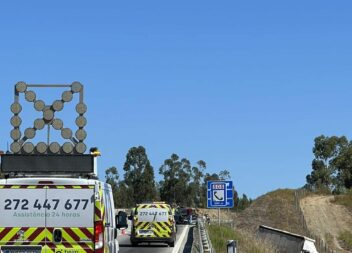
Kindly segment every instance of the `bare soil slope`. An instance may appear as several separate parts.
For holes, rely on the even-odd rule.
[[[339,252],[349,252],[343,250],[339,244],[338,240],[337,240],[339,233],[345,230],[350,231],[352,230],[352,216],[350,212],[344,206],[338,205],[331,203],[334,197],[332,196],[319,196],[316,195],[303,198],[300,203],[302,210],[304,214],[307,225],[310,231],[318,236],[324,240],[330,247],[335,249]]]

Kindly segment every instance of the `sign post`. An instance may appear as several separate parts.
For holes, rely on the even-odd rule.
[[[221,225],[220,220],[220,208],[218,208],[218,225],[220,226]]]

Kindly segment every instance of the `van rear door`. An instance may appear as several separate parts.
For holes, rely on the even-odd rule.
[[[2,185],[0,186],[0,246],[2,251],[5,252],[11,253],[11,250],[5,250],[8,246],[12,246],[21,245],[39,246],[39,250],[45,244],[47,236],[45,227],[45,209],[41,207],[45,204],[46,194],[46,189],[42,188],[36,188],[37,186]],[[36,252],[36,246],[27,252]]]
[[[1,250],[6,253],[94,253],[94,185],[85,185],[63,186],[51,185],[47,186],[39,185],[0,185],[0,244]]]
[[[46,225],[48,230],[48,237],[49,241],[47,245],[52,252],[59,253],[90,253],[94,251],[94,198],[94,185],[85,185],[79,186],[57,186],[47,189],[47,201],[53,205],[47,209]]]

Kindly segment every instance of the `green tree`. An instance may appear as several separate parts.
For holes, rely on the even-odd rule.
[[[329,137],[322,135],[314,139],[314,145],[313,150],[314,158],[312,162],[312,170],[311,174],[306,177],[307,182],[307,186],[314,190],[319,189],[335,190],[341,187],[339,187],[346,178],[346,171],[348,171],[348,163],[345,162],[348,161],[349,152],[348,151],[351,145],[345,136],[339,137],[335,136]]]
[[[352,143],[350,142],[348,146],[344,147],[340,152],[339,156],[336,157],[332,163],[335,167],[337,172],[336,174],[335,183],[336,192],[343,192],[345,188],[347,189],[351,189],[352,187]]]
[[[233,197],[234,205],[233,209],[236,210],[238,210],[239,204],[239,199],[240,201],[238,194],[238,193],[235,189],[234,187],[233,189],[234,195]]]
[[[130,196],[128,205],[131,206],[135,205],[136,203],[140,203],[153,200],[156,196],[155,187],[154,171],[147,156],[145,148],[141,146],[137,147],[132,147],[128,152],[126,156],[126,160],[123,168],[125,172],[124,177],[124,182],[126,186],[126,193]]]
[[[218,174],[216,173],[211,174],[207,173],[205,175],[205,184],[207,180],[208,181],[213,181],[220,180],[220,178]]]
[[[125,208],[132,207],[132,203],[131,199],[128,194],[128,188],[124,181],[120,181],[119,184],[118,192],[117,197],[117,203],[115,203],[115,206],[119,208]]]
[[[119,187],[119,181],[118,183],[119,177],[117,168],[113,166],[113,167],[108,168],[105,172],[105,177],[106,183],[110,184],[111,185],[114,201],[115,207],[117,206],[119,193],[118,191]]]
[[[231,178],[230,173],[229,171],[225,169],[225,170],[220,171],[219,176],[220,180],[230,180]]]
[[[202,190],[204,177],[204,171],[206,168],[206,162],[202,160],[197,161],[197,166],[192,167],[192,177],[193,181],[190,185],[192,193],[194,197],[194,198],[193,202],[195,203],[195,207],[205,207],[206,197]]]
[[[148,161],[147,165],[146,165],[143,173],[142,174],[142,183],[144,186],[145,194],[144,199],[147,200],[155,200],[157,196],[156,192],[156,188],[154,174],[154,170],[153,168]]]
[[[248,207],[249,207],[252,202],[252,200],[247,198],[246,194],[243,194],[241,198],[239,198],[237,210],[239,211],[243,211],[244,210]]]
[[[192,192],[189,185],[192,175],[191,176],[192,168],[190,162],[184,158],[180,160],[179,156],[176,154],[172,154],[170,158],[165,160],[163,165],[160,167],[159,172],[164,178],[160,183],[160,194],[161,200],[166,201],[170,203],[176,203],[180,205],[193,205],[193,199]]]

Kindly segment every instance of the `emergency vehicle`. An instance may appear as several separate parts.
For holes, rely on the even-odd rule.
[[[135,246],[139,243],[148,242],[148,243],[155,242],[160,242],[167,243],[170,247],[174,247],[176,239],[176,224],[174,218],[173,211],[172,207],[164,202],[154,202],[150,203],[137,204],[136,206],[132,211],[131,216],[128,218],[132,220],[132,226],[130,239],[133,246]]]
[[[87,135],[84,129],[87,121],[83,115],[87,109],[83,101],[83,85],[78,82],[74,82],[70,85],[36,85],[19,82],[15,85],[14,101],[10,108],[14,115],[10,122],[14,128],[10,135],[13,140],[9,150],[5,153],[0,153],[0,172],[4,179],[0,179],[0,253],[114,253],[120,251],[117,239],[117,228],[119,224],[115,223],[114,204],[111,186],[98,180],[97,157],[101,153],[95,148],[91,148],[90,153],[85,155],[86,146],[83,142]],[[75,122],[78,128],[74,137],[70,128],[64,128],[63,120],[55,118],[55,113],[62,110],[65,104],[72,100],[74,94],[79,94],[79,102],[76,106],[77,117]],[[27,128],[22,136],[20,129],[21,121],[20,115],[22,108],[19,102],[22,95],[27,102],[33,102],[35,110],[43,112],[43,118],[36,119],[33,127]],[[36,99],[36,95],[32,88],[49,88],[70,89],[63,92],[60,100],[55,100],[52,105],[46,105],[44,101]],[[47,129],[47,142],[40,142],[35,146],[30,140],[34,138],[38,130]],[[63,145],[50,140],[50,129],[60,130],[62,138],[66,141]]]
[[[66,178],[13,178],[0,180],[0,248],[3,253],[91,253],[114,253],[119,251],[115,221],[113,196],[110,185],[93,179]]]

